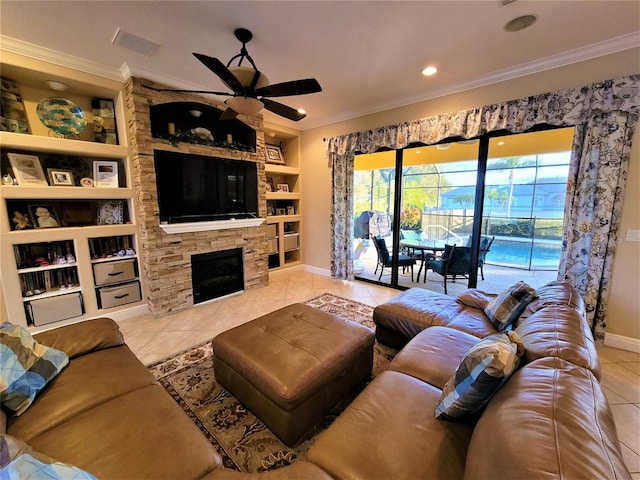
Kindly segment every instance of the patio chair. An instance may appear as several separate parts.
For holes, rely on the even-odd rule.
[[[488,236],[481,236],[479,256],[478,259],[478,268],[480,269],[482,281],[484,278],[483,266],[486,259],[486,255],[490,250],[492,244],[495,239],[495,236],[490,237]],[[471,235],[467,242],[466,246],[469,247],[471,246],[472,239]]]
[[[377,272],[379,266],[381,272],[378,280],[380,280],[382,276],[385,267],[392,267],[392,260],[386,245],[384,238],[376,236],[372,236],[373,242],[377,252],[378,260],[374,274]],[[416,262],[415,259],[407,255],[401,254],[398,257],[398,266],[403,268],[403,274],[405,271],[406,267],[410,267],[411,271],[411,278],[412,284],[414,279],[413,266]]]
[[[457,247],[454,245],[445,245],[445,249],[441,257],[427,260],[425,269],[430,269],[442,276],[444,280],[444,293],[447,294],[447,279],[450,278],[455,284],[456,278],[469,278],[471,252],[470,247]]]

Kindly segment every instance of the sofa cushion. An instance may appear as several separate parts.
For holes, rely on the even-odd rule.
[[[367,387],[316,441],[308,451],[308,459],[329,473],[333,478],[350,479],[414,479],[441,478],[454,479],[463,477],[466,453],[472,427],[464,423],[442,422],[435,419],[432,413],[440,396],[440,390],[411,376],[393,371],[385,371],[373,380]]]
[[[497,297],[488,302],[484,310],[488,318],[498,331],[504,331],[518,318],[525,308],[535,297],[535,290],[524,282],[519,281],[499,294]]]
[[[22,441],[7,435],[0,435],[0,469],[9,479],[14,478],[26,478],[56,480],[96,480],[96,477],[76,467],[56,461],[45,455],[39,454]]]
[[[496,391],[504,384],[517,368],[524,349],[519,336],[513,331],[492,335],[482,340],[467,351],[455,373],[444,387],[440,400],[435,410],[436,418],[451,419],[458,419],[472,414],[478,411],[487,404]]]
[[[601,376],[601,369],[594,339],[583,315],[569,305],[555,305],[551,304],[529,316],[526,320],[520,321],[515,330],[522,339],[525,349],[524,362],[528,363],[539,358],[548,357],[558,357],[580,366],[590,369],[599,380]]]
[[[155,384],[156,380],[127,346],[122,346],[98,351],[72,359],[69,365],[52,383],[44,395],[40,396],[23,416],[10,418],[7,433],[28,442],[34,437],[65,422],[83,412],[133,390]]]
[[[411,288],[395,296],[383,304],[377,306],[374,310],[373,319],[376,326],[376,337],[383,343],[380,336],[392,333],[394,338],[403,339],[405,341],[390,345],[399,348],[425,328],[433,326],[445,326],[459,330],[481,338],[497,332],[482,310],[469,307],[457,302],[455,298],[450,296],[420,288]]]
[[[38,342],[65,352],[71,359],[91,352],[113,347],[120,346],[125,343],[122,335],[116,322],[109,318],[101,318],[89,320],[35,334],[34,337]]]
[[[208,472],[220,466],[221,458],[206,438],[162,386],[155,384],[126,393],[79,413],[61,424],[31,439],[29,443],[35,450],[66,463],[75,465],[97,476],[100,480],[157,478],[172,479],[199,479]]]
[[[42,345],[35,341],[29,331],[22,327],[8,322],[0,325],[0,358],[2,358],[2,367],[0,375],[0,402],[3,407],[16,415],[24,413],[34,400],[37,394],[69,363],[69,358],[64,352]]]
[[[465,353],[473,346],[479,342],[480,338],[458,330],[446,327],[434,326],[424,330],[417,335],[400,351],[389,365],[388,369],[401,372],[412,376],[441,389],[453,375]]]
[[[621,454],[613,416],[602,387],[591,371],[555,357],[546,357],[521,367],[492,399],[475,426],[468,452],[465,475],[467,479],[525,478],[566,479],[576,478],[593,479],[631,479]]]

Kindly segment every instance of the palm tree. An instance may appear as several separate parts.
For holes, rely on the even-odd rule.
[[[514,157],[509,157],[497,159],[491,163],[491,169],[509,169],[509,191],[507,203],[507,217],[511,217],[511,208],[513,199],[514,183],[514,169],[518,167],[533,166],[536,164],[535,160],[527,157],[524,158],[518,156]]]

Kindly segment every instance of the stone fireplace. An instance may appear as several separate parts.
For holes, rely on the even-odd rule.
[[[147,80],[131,77],[125,85],[125,99],[128,112],[130,152],[133,167],[132,180],[135,189],[137,222],[140,228],[138,251],[141,260],[143,277],[149,308],[153,316],[161,316],[190,308],[198,301],[193,296],[192,256],[240,248],[244,254],[244,290],[252,289],[268,285],[268,260],[266,234],[266,225],[173,233],[168,233],[160,227],[154,160],[154,149],[252,161],[256,161],[258,174],[258,195],[259,217],[266,218],[266,179],[264,167],[264,133],[261,115],[249,117],[241,116],[242,120],[256,131],[256,153],[251,153],[204,145],[181,143],[174,145],[167,140],[151,137],[150,106],[171,102],[198,102],[215,107],[221,105],[210,99],[196,95],[171,92],[158,92],[145,88],[142,84],[161,88],[165,87]]]

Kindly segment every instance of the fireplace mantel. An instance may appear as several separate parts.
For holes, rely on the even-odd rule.
[[[266,220],[263,218],[252,218],[248,219],[236,219],[212,221],[200,222],[193,222],[169,224],[160,224],[160,228],[166,233],[171,234],[206,231],[251,227],[256,227],[262,224]]]

